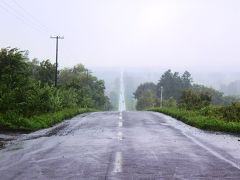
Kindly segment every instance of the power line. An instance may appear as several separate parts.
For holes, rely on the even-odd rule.
[[[2,0],[2,1],[5,5],[6,7],[7,5],[8,9],[12,10],[13,13],[17,16],[24,20],[27,23],[31,25],[29,26],[33,26],[36,30],[36,28],[45,33],[49,34],[49,32],[43,28],[42,27],[42,26],[38,24],[27,15],[16,7],[15,8],[15,4],[10,4],[9,1]],[[11,0],[10,2],[12,2]]]
[[[57,80],[58,76],[57,78],[58,72],[58,40],[60,39],[64,39],[64,37],[56,36],[51,36],[50,38],[56,39],[56,58],[55,73],[55,87],[57,87]]]
[[[22,12],[24,12],[27,16],[28,18],[29,16],[29,19],[33,20],[31,21],[37,24],[36,22],[38,22],[39,26],[49,32],[49,31],[48,27],[43,24],[42,23],[41,21],[34,16],[25,8],[15,0],[13,0],[13,3],[17,5],[18,8],[22,10]]]
[[[30,21],[25,18],[24,19],[24,15],[19,15],[19,10],[18,12],[16,8],[14,8],[3,0],[0,1],[1,2],[3,2],[0,5],[1,8],[2,6],[2,10],[3,9],[9,14],[13,16],[17,19],[24,24],[37,31],[43,33],[50,34],[45,30],[43,29],[36,25],[37,24]]]

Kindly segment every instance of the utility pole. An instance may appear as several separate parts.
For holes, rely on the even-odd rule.
[[[160,99],[161,97],[160,102],[160,106],[162,109],[162,103],[163,99],[162,94],[163,96],[163,86],[161,86],[161,92]]]
[[[51,36],[50,38],[56,39],[56,59],[55,74],[55,87],[57,87],[57,83],[58,73],[58,40],[60,39],[64,39],[64,37],[56,36]]]

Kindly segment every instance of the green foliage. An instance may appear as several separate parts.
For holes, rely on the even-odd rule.
[[[221,106],[209,105],[211,106],[204,107],[199,110],[198,109],[198,113],[204,116],[215,117],[222,119],[222,113],[220,111]]]
[[[137,89],[134,95],[137,100],[137,109],[141,110],[147,108],[149,108],[149,104],[152,104],[152,106],[160,106],[161,91],[161,87],[163,87],[163,106],[170,107],[175,107],[177,105],[188,110],[194,110],[198,109],[199,110],[204,107],[211,105],[216,105],[227,106],[234,102],[239,102],[240,98],[235,97],[231,96],[224,96],[223,93],[211,88],[201,85],[196,84],[192,84],[192,80],[191,75],[187,70],[180,76],[178,72],[172,73],[172,71],[168,69],[161,77],[161,78],[156,86],[154,83],[145,83],[140,85]],[[153,95],[148,97],[147,91],[151,91]],[[148,98],[152,98],[156,94],[155,100]]]
[[[51,63],[50,60],[45,60],[39,63],[36,59],[29,63],[31,72],[32,72],[32,77],[37,80],[41,82],[43,84],[54,85],[55,77],[55,71],[56,65]]]
[[[231,104],[236,102],[240,102],[240,97],[236,96],[223,96],[222,99],[222,105],[227,106],[227,105],[231,105]]]
[[[207,95],[211,96],[211,104],[218,105],[222,105],[223,103],[223,93],[216,90],[215,89],[206,87],[206,86],[194,84],[191,89],[195,92],[198,93],[209,94]]]
[[[137,99],[136,109],[138,110],[142,110],[148,108],[153,107],[155,106],[157,101],[156,100],[156,90],[157,88],[155,84],[153,83],[143,83],[145,84],[141,84],[137,89],[134,94],[135,99]]]
[[[22,52],[17,49],[10,49],[6,48],[8,49],[1,49],[0,52],[0,104],[0,112],[4,112],[13,110],[18,112],[18,108],[24,105],[23,99],[24,101],[25,96],[22,95],[26,93],[26,86],[31,83],[30,79],[29,78],[29,74],[27,60],[25,56]]]
[[[171,97],[172,97],[178,101],[179,101],[183,91],[190,88],[191,86],[192,79],[191,78],[191,74],[187,71],[184,72],[182,76],[180,76],[178,72],[176,72],[172,73],[171,70],[167,70],[162,76],[157,85],[157,97],[160,98],[161,94],[161,87],[163,87],[163,99],[167,99]]]
[[[156,94],[157,87],[154,83],[150,82],[146,82],[148,83],[140,84],[137,89],[134,93],[134,97],[137,99],[138,99],[147,91],[149,91],[153,93],[154,94]]]
[[[62,107],[63,108],[72,107],[76,107],[77,105],[77,97],[78,95],[75,89],[73,88],[66,89],[62,88],[60,88],[59,91],[60,99]]]
[[[90,108],[95,108],[103,110],[107,110],[110,109],[110,103],[108,97],[106,97],[104,92],[105,88],[104,81],[100,80],[99,80],[88,71],[83,65],[79,64],[80,65],[77,65],[72,68],[66,68],[61,71],[60,70],[59,81],[60,87],[67,89],[72,88],[74,88],[76,96],[76,102],[79,107]]]
[[[136,108],[138,110],[142,110],[152,107],[154,107],[156,103],[156,95],[154,94],[153,93],[151,90],[146,90],[148,91],[144,91],[143,93],[137,101]]]
[[[239,98],[232,96],[224,96],[224,94],[223,93],[212,88],[211,88],[201,85],[194,84],[191,89],[196,92],[199,93],[206,93],[210,95],[211,97],[211,104],[214,105],[222,105],[224,106],[232,104],[234,102],[236,102],[240,100]]]
[[[27,83],[29,74],[28,69],[27,59],[25,55],[20,51],[16,48],[12,49],[6,48],[8,49],[1,49],[0,52],[0,75],[1,89],[4,90],[10,90],[21,86]]]
[[[204,107],[209,106],[211,101],[211,96],[206,92],[196,92],[192,90],[188,89],[190,90],[185,90],[182,95],[180,101],[180,107],[186,108],[188,110],[195,110],[200,109]]]
[[[224,121],[223,119],[214,117],[212,116],[207,116],[203,115],[196,111],[189,111],[184,109],[174,108],[153,108],[149,110],[163,113],[171,116],[175,118],[184,122],[185,123],[190,125],[201,129],[214,131],[218,131],[234,133],[240,134],[240,122],[230,121]]]
[[[53,64],[48,60],[40,62],[35,59],[30,62],[26,56],[26,52],[15,49],[6,48],[0,50],[0,118],[0,123],[5,125],[9,123],[12,126],[20,127],[20,125],[27,128],[27,124],[25,118],[30,119],[35,116],[39,116],[44,113],[55,113],[67,108],[91,108],[105,110],[110,110],[111,105],[107,96],[105,96],[105,89],[104,82],[91,75],[87,69],[82,65],[77,65],[72,68],[60,70],[59,80],[60,84],[57,88],[53,86],[55,78],[55,64]]]
[[[170,99],[164,100],[163,101],[163,107],[177,107],[177,101],[172,97],[168,98]],[[160,103],[161,102],[157,103],[160,104]]]
[[[97,111],[93,109],[81,108],[74,107],[76,108],[70,108],[62,109],[61,111],[45,113],[40,115],[35,115],[31,117],[27,117],[19,116],[19,114],[6,114],[6,116],[2,117],[0,115],[0,128],[3,129],[11,129],[22,130],[33,131],[49,127],[66,119],[68,119],[78,114],[89,112],[92,112]]]
[[[221,114],[222,112],[222,117],[227,121],[233,121],[240,122],[240,102],[234,102],[236,103],[232,103],[231,105],[225,107],[221,107],[220,110]]]

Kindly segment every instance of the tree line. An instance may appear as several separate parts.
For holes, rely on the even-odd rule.
[[[105,88],[104,81],[98,79],[90,73],[88,69],[81,64],[79,64],[71,68],[67,68],[61,69],[58,73],[58,86],[54,87],[55,75],[55,68],[56,64],[51,63],[50,60],[39,61],[36,59],[31,60],[29,59],[26,51],[21,51],[15,48],[4,48],[0,50],[0,115],[5,117],[7,119],[12,119],[17,116],[30,117],[34,115],[51,112],[55,112],[65,108],[77,107],[88,108],[93,108],[101,110],[107,110],[111,109],[111,105],[109,99],[104,92]]]
[[[164,72],[157,84],[151,82],[147,82],[139,85],[134,94],[135,99],[137,100],[136,109],[139,110],[147,109],[148,108],[160,106],[161,91],[161,87],[163,87],[163,93],[162,91],[163,99],[163,105],[169,107],[178,105],[190,109],[199,109],[206,106],[211,104],[214,105],[219,105],[224,106],[229,105],[233,102],[239,101],[239,99],[235,97],[231,96],[224,96],[223,93],[212,88],[206,87],[206,86],[193,83],[193,80],[190,73],[186,70],[182,75],[178,72],[172,72],[170,69]]]

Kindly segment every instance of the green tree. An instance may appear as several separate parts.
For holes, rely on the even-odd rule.
[[[55,64],[53,64],[48,60],[40,62],[36,59],[30,62],[25,51],[20,51],[16,49],[5,48],[0,50],[0,114],[2,114],[8,119],[17,119],[22,116],[31,116],[42,113],[59,111],[64,108],[75,107],[75,106],[82,107],[87,107],[101,109],[110,109],[111,105],[107,96],[105,96],[105,86],[103,81],[98,79],[94,76],[82,65],[77,65],[72,68],[60,70],[60,84],[58,88],[53,87],[55,76]]]
[[[76,90],[77,96],[77,105],[81,107],[86,107],[102,109],[104,110],[105,108],[109,109],[109,104],[110,104],[109,100],[105,94],[105,88],[104,81],[98,79],[90,73],[88,69],[86,69],[83,65],[79,64],[80,65],[77,65],[72,68],[66,68],[60,71],[59,79],[59,83],[61,87],[67,88],[73,88]]]
[[[181,77],[183,89],[187,89],[191,88],[192,84],[192,80],[191,75],[188,71],[185,71]]]
[[[154,94],[153,93],[151,90],[148,90],[144,91],[140,97],[139,97],[137,101],[136,108],[138,110],[142,110],[153,107],[156,105],[156,95]]]
[[[156,90],[157,87],[156,86],[154,83],[143,83],[145,84],[141,84],[134,93],[135,100],[136,98],[137,100],[136,109],[138,110],[142,110],[148,108],[153,107],[155,106],[157,101]]]
[[[3,112],[9,111],[11,110],[18,111],[18,107],[23,105],[24,103],[25,96],[24,96],[26,89],[26,88],[31,82],[29,78],[29,71],[27,61],[28,60],[25,54],[25,51],[19,51],[19,50],[15,48],[11,49],[10,48],[0,49],[0,100],[0,111]]]
[[[191,74],[187,71],[186,70],[182,76],[180,76],[178,72],[171,73],[173,72],[169,69],[162,75],[157,85],[157,95],[159,99],[161,95],[161,88],[162,86],[164,91],[163,95],[163,99],[168,99],[171,97],[172,97],[178,101],[179,101],[183,91],[191,87],[191,81],[192,83]]]
[[[195,92],[200,93],[206,93],[210,95],[211,97],[211,104],[216,105],[223,105],[224,103],[224,98],[223,93],[212,88],[206,87],[206,86],[194,84],[191,89]]]
[[[137,89],[134,93],[134,95],[135,99],[139,99],[146,91],[151,91],[156,97],[156,93],[157,87],[154,83],[150,82],[145,83],[141,84],[140,84]]]
[[[40,61],[40,66],[38,66],[36,75],[36,79],[40,81],[42,81],[40,82],[46,84],[50,85],[54,85],[55,77],[55,67],[56,65],[51,63],[50,60],[45,60],[41,62]]]
[[[19,50],[15,48],[11,49],[7,48],[5,49],[1,49],[0,52],[0,77],[1,87],[6,89],[9,90],[25,85],[29,79],[29,73],[28,69],[27,58],[24,54],[24,51],[19,51]]]

